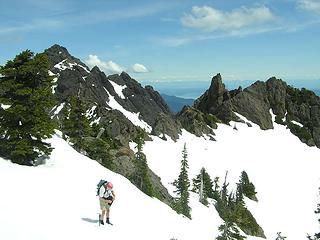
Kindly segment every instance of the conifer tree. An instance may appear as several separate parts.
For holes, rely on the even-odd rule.
[[[189,192],[190,182],[188,176],[188,170],[189,166],[188,165],[188,161],[187,157],[188,157],[186,145],[185,143],[184,146],[182,153],[181,168],[180,173],[178,179],[174,181],[174,185],[176,188],[175,194],[176,193],[178,197],[176,200],[176,210],[177,212],[182,214],[189,218],[191,218],[189,203]]]
[[[66,113],[62,122],[62,132],[70,138],[70,142],[73,143],[73,147],[80,152],[84,147],[84,137],[91,135],[91,129],[89,121],[86,115],[86,109],[84,104],[79,96],[71,96],[67,105],[67,111],[63,111]]]
[[[214,198],[213,183],[213,182],[210,177],[210,175],[206,172],[205,168],[203,168],[199,171],[201,172],[193,179],[193,187],[192,191],[193,191],[200,194],[201,180],[202,178],[203,185],[203,189],[202,198],[201,202],[205,205],[208,205],[208,201],[207,198]]]
[[[149,173],[146,156],[143,152],[144,137],[144,133],[140,132],[137,137],[136,139],[137,147],[136,145],[137,151],[135,155],[135,160],[136,172],[134,178],[135,183],[138,187],[141,190],[145,193],[150,196],[154,196],[154,192]]]
[[[220,231],[220,235],[215,239],[217,240],[241,240],[246,239],[246,237],[241,235],[235,224],[232,222],[225,221],[222,225],[219,226],[218,230]]]
[[[49,65],[48,57],[44,54],[38,54],[34,55],[29,49],[19,54],[14,59],[7,62],[6,65],[0,68],[0,105],[7,107],[0,107],[0,153],[3,157],[11,159],[15,163],[26,165],[33,164],[36,159],[41,156],[50,154],[52,150],[51,145],[43,141],[44,140],[51,137],[54,132],[55,124],[53,120],[49,117],[49,112],[53,107],[55,103],[52,91],[53,81],[53,77],[48,75]]]
[[[251,182],[250,181],[248,175],[245,171],[242,171],[239,183],[239,188],[241,188],[241,192],[244,193],[242,194],[252,200],[257,201],[255,187],[253,183]]]

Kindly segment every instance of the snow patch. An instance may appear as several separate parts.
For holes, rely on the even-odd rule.
[[[120,98],[125,99],[125,97],[123,93],[123,90],[128,87],[125,85],[119,85],[116,83],[110,80],[109,81],[112,85],[115,91],[118,95]]]
[[[115,109],[119,111],[128,119],[135,125],[140,127],[146,131],[150,133],[152,131],[152,127],[147,124],[147,123],[140,119],[139,118],[140,113],[133,113],[123,108],[108,91],[105,87],[103,87],[104,89],[107,93],[109,97],[109,102],[106,103],[113,109]]]
[[[55,107],[56,108],[52,108],[55,110],[53,114],[54,116],[58,114],[59,114],[59,113],[63,108],[65,105],[65,103],[61,103],[60,105]]]
[[[11,105],[0,104],[0,107],[5,110],[11,107]]]
[[[292,120],[290,122],[296,125],[297,125],[302,128],[303,126],[304,125],[296,121]]]
[[[80,64],[74,62],[74,63],[67,62],[68,59],[64,59],[64,60],[60,62],[53,66],[56,68],[62,71],[68,69],[74,70],[74,66],[77,66],[83,69],[88,73],[90,73],[90,71],[84,66]]]

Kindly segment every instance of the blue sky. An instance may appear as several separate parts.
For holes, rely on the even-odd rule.
[[[8,1],[0,0],[0,66],[23,50],[29,49],[35,52],[40,52],[56,43],[66,47],[69,52],[91,66],[97,65],[108,74],[122,71],[126,71],[135,78],[141,81],[207,81],[219,71],[225,80],[265,80],[273,75],[286,80],[304,80],[312,81],[316,87],[320,88],[320,0],[263,0],[259,1],[239,0],[171,0],[167,1],[111,0],[12,0]]]

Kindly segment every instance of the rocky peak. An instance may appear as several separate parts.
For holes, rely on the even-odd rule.
[[[222,82],[222,78],[220,73],[217,74],[217,75],[212,78],[211,84],[209,88],[209,95],[216,98],[219,98],[219,96],[223,96],[223,94],[227,91],[224,84]]]
[[[274,125],[270,111],[276,115],[276,122],[287,126],[293,134],[299,137],[301,141],[311,146],[315,145],[320,148],[320,98],[310,91],[303,88],[300,90],[287,85],[284,81],[275,77],[269,78],[266,82],[258,81],[243,90],[239,87],[237,90],[227,91],[222,82],[220,73],[213,78],[210,88],[195,102],[195,108],[203,112],[212,114],[223,122],[228,124],[231,121],[242,121],[237,115],[237,113],[260,126],[261,129],[272,129]]]
[[[195,108],[196,108],[204,112],[210,113],[214,113],[219,106],[226,100],[231,98],[230,94],[223,83],[222,82],[222,78],[220,73],[217,74],[217,75],[212,78],[211,84],[209,88],[200,98],[196,100],[194,104]]]
[[[58,64],[62,64],[63,63],[65,68],[73,68],[73,65],[77,65],[82,67],[86,72],[89,72],[89,68],[83,63],[82,63],[80,59],[76,58],[70,54],[66,48],[57,44],[54,44],[54,45],[44,51],[44,53],[48,56],[50,64],[50,68],[52,68]],[[54,70],[53,68],[54,72],[57,72]]]

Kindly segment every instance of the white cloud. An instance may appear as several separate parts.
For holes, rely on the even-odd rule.
[[[149,71],[144,65],[137,63],[133,65],[132,68],[133,72],[138,73],[148,73]]]
[[[183,26],[202,30],[208,32],[216,31],[219,30],[224,31],[228,31],[240,29],[248,26],[260,24],[270,22],[275,20],[275,17],[270,10],[270,9],[264,6],[250,8],[244,7],[239,8],[233,10],[229,12],[223,11],[207,6],[200,7],[194,6],[189,14],[185,14],[181,19],[181,22]]]
[[[309,11],[317,13],[320,13],[320,1],[318,0],[298,0],[297,2],[298,8]]]
[[[108,74],[120,73],[123,71],[125,71],[125,69],[116,63],[112,61],[105,62],[99,59],[97,55],[89,55],[89,58],[86,60],[85,61],[89,66],[91,68],[95,66],[99,67],[102,70]]]

